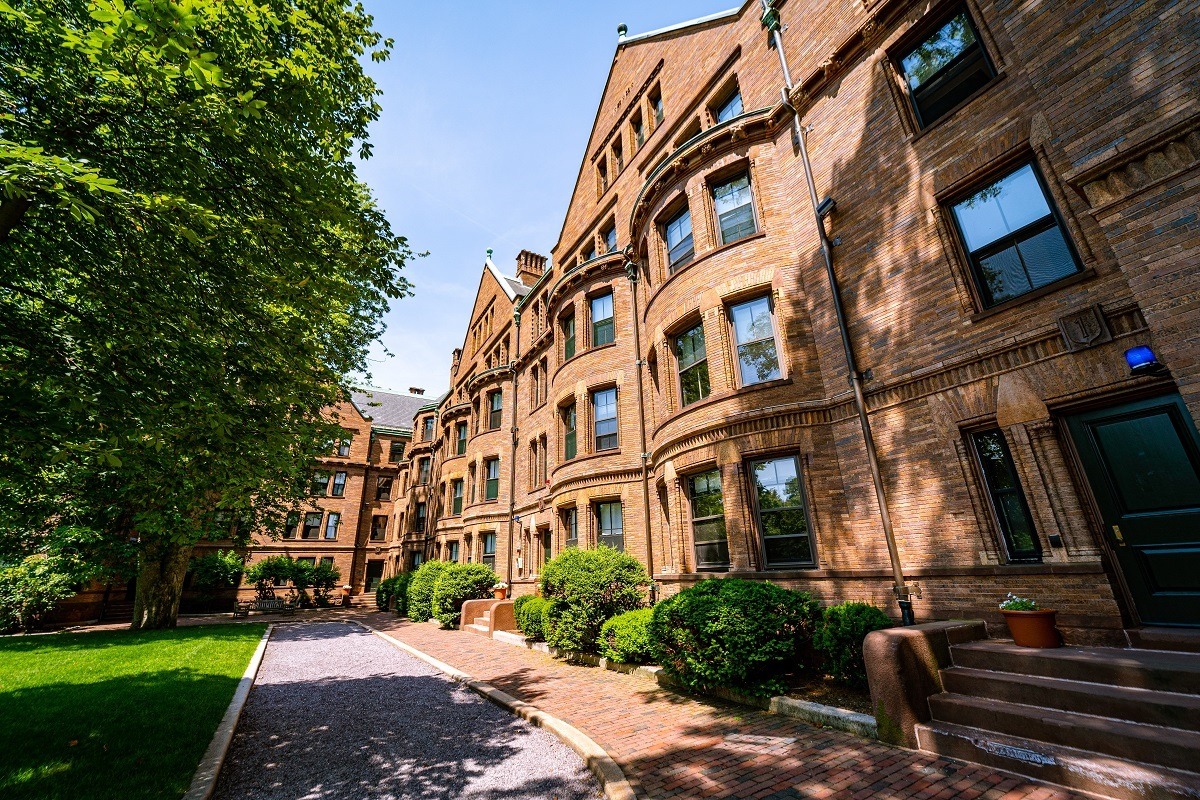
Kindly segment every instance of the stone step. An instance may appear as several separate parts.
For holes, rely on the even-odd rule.
[[[1184,770],[1200,767],[1200,732],[1128,722],[1122,720],[949,693],[929,697],[929,704],[934,721],[949,723],[986,732],[994,732],[1168,768]]]
[[[490,617],[486,616],[479,617],[474,617],[474,624],[490,628]]]
[[[469,624],[464,627],[464,629],[480,635],[491,637],[491,632],[488,626],[477,624]]]
[[[1125,632],[1131,647],[1142,649],[1196,653],[1200,654],[1200,628],[1179,628],[1147,627],[1138,629],[1130,629]]]
[[[976,669],[964,667],[954,667],[941,672],[944,691],[956,694],[1071,712],[1102,716],[1144,724],[1200,731],[1200,695],[1169,692]]]
[[[921,750],[989,766],[1118,800],[1196,800],[1200,795],[1200,774],[1139,763],[1120,758],[971,728],[943,722],[932,722],[916,726],[918,740]]]
[[[1008,641],[980,641],[956,645],[951,648],[952,662],[958,667],[1014,673],[1160,691],[1200,695],[1200,655],[1190,653],[1118,648],[1078,648],[1072,647],[1041,649],[1020,647]]]

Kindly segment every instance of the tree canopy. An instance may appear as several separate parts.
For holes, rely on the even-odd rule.
[[[343,398],[348,375],[366,373],[365,356],[389,302],[410,292],[400,270],[411,254],[405,240],[395,234],[356,173],[356,159],[369,157],[368,127],[380,112],[377,87],[364,70],[363,59],[384,60],[391,49],[360,5],[337,0],[0,0],[0,423],[8,445],[0,451],[0,558],[58,546],[61,531],[90,531],[89,553],[133,547],[140,562],[136,625],[172,625],[191,546],[203,538],[227,538],[232,519],[243,532],[255,526],[277,527],[305,493],[312,460],[337,436],[336,422],[321,413]]]

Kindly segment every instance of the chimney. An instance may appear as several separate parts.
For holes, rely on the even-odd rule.
[[[422,396],[425,394],[425,390],[423,388],[413,387],[409,387],[409,391],[411,395]]]
[[[545,269],[547,257],[523,249],[517,256],[517,277],[524,285],[531,286],[541,277]]]

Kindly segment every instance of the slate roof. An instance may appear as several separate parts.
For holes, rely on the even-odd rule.
[[[432,402],[428,396],[422,396],[392,393],[374,389],[365,389],[351,391],[351,398],[357,408],[371,420],[373,427],[412,430],[416,411]]]

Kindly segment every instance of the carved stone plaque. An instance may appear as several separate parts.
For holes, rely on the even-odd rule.
[[[1112,341],[1112,335],[1100,306],[1094,305],[1082,311],[1061,317],[1057,321],[1068,351],[1074,352]]]

